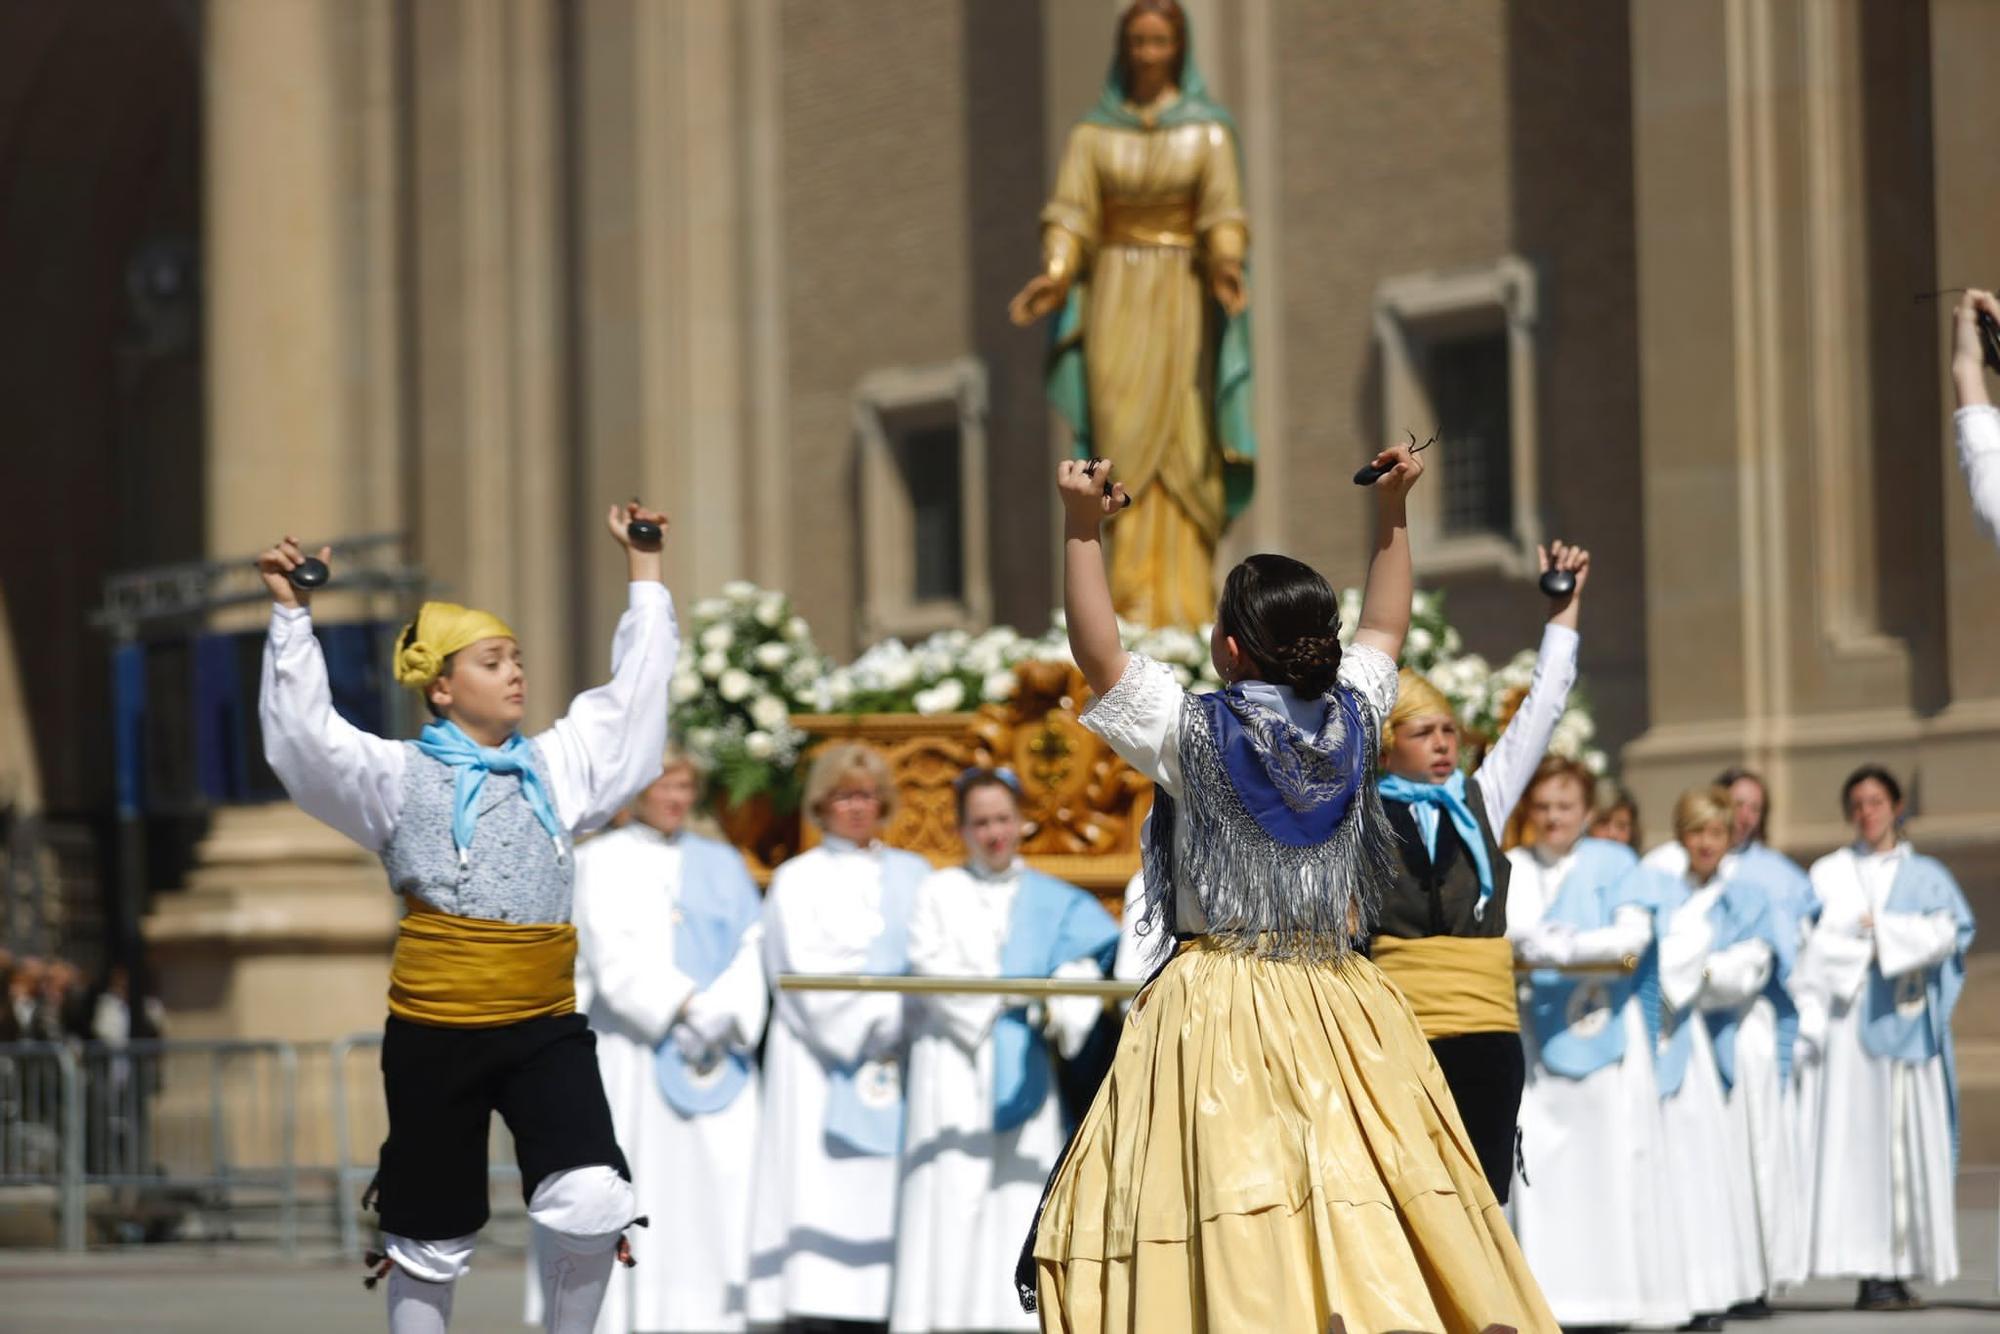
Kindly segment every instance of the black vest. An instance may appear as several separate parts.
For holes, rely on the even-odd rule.
[[[1423,838],[1409,803],[1385,798],[1383,805],[1398,844],[1400,865],[1395,882],[1382,897],[1375,933],[1407,940],[1434,936],[1497,937],[1505,934],[1510,865],[1491,829],[1475,777],[1466,784],[1466,800],[1485,843],[1495,889],[1482,918],[1473,915],[1480,891],[1477,867],[1450,819],[1440,810],[1435,859],[1426,853]]]

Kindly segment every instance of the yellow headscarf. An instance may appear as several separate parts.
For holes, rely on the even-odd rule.
[[[508,625],[490,613],[447,602],[427,601],[421,606],[415,619],[398,636],[393,668],[398,684],[422,691],[440,676],[447,656],[488,638],[518,638]]]
[[[1398,726],[1416,718],[1439,715],[1455,718],[1456,712],[1447,697],[1429,681],[1408,667],[1400,668],[1397,700],[1382,730],[1382,745],[1385,756],[1393,743]]]

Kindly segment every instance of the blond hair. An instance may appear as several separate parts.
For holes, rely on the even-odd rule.
[[[1397,728],[1418,718],[1440,715],[1456,721],[1457,715],[1448,698],[1427,679],[1408,667],[1399,669],[1397,699],[1382,729],[1382,748],[1385,756],[1393,745]]]
[[[1712,786],[1691,788],[1682,793],[1675,805],[1673,816],[1673,826],[1676,837],[1681,838],[1694,830],[1718,823],[1729,828],[1733,817],[1732,804],[1728,789]]]
[[[823,809],[828,799],[844,779],[856,774],[864,775],[874,787],[881,805],[881,821],[885,827],[894,816],[899,801],[899,792],[889,765],[877,750],[863,742],[847,741],[830,744],[815,757],[807,779],[802,802],[803,812],[816,828],[824,828]]]

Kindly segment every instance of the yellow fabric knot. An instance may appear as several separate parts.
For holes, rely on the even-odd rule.
[[[518,638],[509,626],[491,613],[447,602],[427,601],[421,606],[415,619],[399,634],[393,668],[397,683],[412,689],[423,690],[440,676],[446,657],[487,638]]]

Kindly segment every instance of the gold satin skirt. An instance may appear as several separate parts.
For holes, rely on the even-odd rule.
[[[1199,939],[1186,945],[1135,1002],[1111,1069],[1052,1182],[1034,1242],[1042,1329],[1065,1331],[1234,1331],[1369,1334],[1403,1331],[1559,1330],[1484,1177],[1438,1066],[1406,1000],[1371,962],[1357,956],[1338,966],[1274,962],[1236,955]]]

